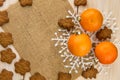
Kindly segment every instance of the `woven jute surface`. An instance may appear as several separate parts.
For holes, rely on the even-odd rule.
[[[18,51],[20,56],[25,59],[30,61],[31,65],[31,71],[32,75],[34,72],[39,72],[46,77],[47,80],[57,80],[57,73],[60,71],[64,72],[68,72],[67,69],[65,69],[61,58],[58,53],[58,48],[55,48],[54,45],[54,41],[51,41],[51,38],[54,37],[54,32],[59,28],[57,24],[57,22],[59,18],[63,18],[67,15],[67,11],[70,10],[72,11],[72,9],[70,5],[67,0],[33,0],[33,6],[29,7],[21,7],[19,3],[13,5],[7,10],[9,14],[10,22],[4,25],[3,28],[6,32],[11,32],[13,35],[14,41],[14,45],[17,50]]]

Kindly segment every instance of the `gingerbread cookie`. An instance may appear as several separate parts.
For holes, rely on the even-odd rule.
[[[5,0],[0,0],[0,6],[2,6]]]
[[[46,80],[44,76],[43,76],[39,73],[38,72],[36,73],[30,77],[30,80]]]
[[[75,7],[76,6],[80,6],[81,5],[85,6],[87,4],[87,0],[74,0]]]
[[[0,32],[0,43],[3,47],[7,47],[8,45],[13,44],[12,34],[7,32]]]
[[[4,24],[9,22],[8,13],[7,11],[0,11],[0,26],[2,26]]]
[[[58,80],[71,80],[72,77],[71,74],[67,73],[59,72],[58,75]]]
[[[2,62],[6,62],[10,64],[13,60],[14,58],[15,60],[16,56],[9,47],[7,50],[4,50],[0,52],[1,56],[1,60]]]
[[[15,64],[15,69],[16,73],[18,73],[22,75],[25,75],[27,73],[25,72],[30,72],[30,62],[23,59],[20,59],[18,63],[17,61]]]
[[[100,40],[104,40],[108,38],[110,39],[111,38],[112,30],[107,28],[108,27],[104,27],[104,29],[99,29],[101,30],[96,33],[96,37]]]
[[[98,72],[99,71],[92,66],[91,68],[87,69],[87,70],[82,72],[82,76],[87,79],[88,78],[93,79],[91,78],[96,78],[96,75]]]
[[[4,68],[0,74],[0,80],[12,80],[13,74],[13,73],[14,72],[8,71],[5,69]]]
[[[64,18],[66,19],[59,19],[58,24],[59,26],[65,29],[69,30],[74,27],[74,22],[73,24],[72,19],[68,18]]]
[[[19,1],[21,5],[21,6],[25,7],[26,6],[32,6],[33,1],[31,0],[19,0]]]

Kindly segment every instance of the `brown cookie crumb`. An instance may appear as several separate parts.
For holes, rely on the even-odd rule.
[[[87,70],[82,72],[82,76],[87,79],[88,78],[93,79],[91,78],[96,78],[96,75],[98,72],[99,71],[92,66],[91,68],[87,69]]]
[[[8,32],[0,32],[0,43],[3,47],[7,47],[8,45],[13,44],[12,34]]]
[[[15,64],[15,69],[16,73],[20,73],[21,75],[25,75],[27,73],[25,72],[30,72],[30,62],[23,59],[20,59],[18,63],[17,61]]]
[[[0,11],[0,26],[2,26],[4,24],[9,22],[8,14],[7,11]]]
[[[85,6],[87,4],[87,0],[74,0],[75,7],[76,6],[80,6],[81,5]]]
[[[71,80],[72,77],[71,74],[67,73],[59,72],[58,75],[58,80]]]
[[[5,0],[0,0],[0,6],[2,6]]]
[[[19,0],[21,6],[25,7],[26,6],[32,6],[33,1],[31,0]]]
[[[73,23],[71,18],[64,18],[66,19],[61,19],[58,21],[58,25],[63,28],[69,30],[74,27],[74,23]]]
[[[100,40],[104,40],[108,38],[111,38],[112,30],[107,28],[108,27],[104,27],[104,29],[102,29],[96,33],[96,37]]]
[[[11,71],[8,71],[5,69],[4,68],[0,74],[0,80],[12,80],[13,74]]]
[[[6,62],[10,64],[13,60],[14,58],[15,60],[16,56],[9,47],[7,50],[4,50],[0,52],[1,56],[1,60],[2,62]]]
[[[45,77],[40,74],[41,73],[36,72],[35,74],[30,77],[30,80],[46,80]]]

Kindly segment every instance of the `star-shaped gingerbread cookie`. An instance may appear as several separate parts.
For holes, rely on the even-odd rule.
[[[98,70],[94,68],[94,66],[92,66],[92,67],[87,69],[87,70],[82,72],[82,76],[87,79],[88,78],[93,79],[91,78],[96,78],[96,76],[98,72]]]
[[[2,6],[5,0],[0,0],[0,6]]]
[[[104,27],[104,29],[99,29],[101,30],[96,33],[96,37],[100,40],[106,40],[108,37],[110,39],[111,38],[112,30],[107,28],[108,27]]]
[[[72,19],[68,18],[64,18],[66,19],[59,19],[58,24],[60,27],[65,29],[69,30],[74,27],[74,22],[73,24]]]
[[[9,47],[7,50],[4,50],[0,52],[1,56],[1,61],[3,62],[5,62],[9,64],[13,61],[14,58],[15,60],[16,56]]]
[[[8,32],[0,32],[0,43],[3,47],[7,47],[8,45],[13,44],[12,34]]]
[[[21,6],[25,7],[26,6],[32,6],[32,2],[34,1],[30,0],[19,0]]]
[[[79,5],[85,6],[87,4],[87,0],[74,0],[75,7],[76,6],[81,6]]]
[[[0,74],[0,80],[12,80],[13,74],[12,72],[5,69],[4,68]]]
[[[9,22],[8,13],[7,11],[0,11],[0,26],[2,26],[4,24]]]
[[[22,75],[25,75],[27,73],[25,72],[30,72],[30,62],[23,59],[20,59],[18,63],[17,61],[15,64],[15,69],[16,73],[18,73]]]
[[[58,75],[58,80],[71,80],[72,77],[71,74],[67,73],[59,72]]]
[[[46,80],[45,77],[40,74],[41,73],[36,72],[35,74],[30,77],[30,80]]]

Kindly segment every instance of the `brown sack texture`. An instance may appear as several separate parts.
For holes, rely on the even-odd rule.
[[[52,37],[56,37],[54,35],[55,30],[56,32],[58,28],[57,21],[58,23],[58,19],[63,18],[67,15],[67,11],[72,9],[70,5],[67,0],[33,0],[33,5],[30,7],[21,7],[19,3],[16,4],[12,6],[7,10],[9,14],[10,22],[4,25],[3,28],[4,30],[12,33],[13,35],[14,41],[14,45],[17,50],[22,58],[23,58],[30,61],[31,65],[31,70],[32,74],[35,72],[39,72],[46,77],[47,80],[57,80],[57,75],[59,71],[62,72],[68,72],[67,69],[65,69],[61,58],[58,53],[58,48],[55,48],[54,45],[55,42],[50,40]]]

